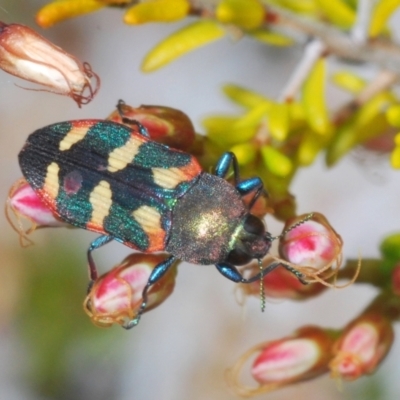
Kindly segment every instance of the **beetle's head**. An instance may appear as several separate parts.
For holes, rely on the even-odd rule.
[[[226,261],[238,266],[246,264],[253,259],[261,259],[267,254],[271,246],[272,239],[270,234],[266,231],[265,226],[261,219],[251,214],[247,214],[243,219],[236,231],[232,241],[231,250],[228,255]]]

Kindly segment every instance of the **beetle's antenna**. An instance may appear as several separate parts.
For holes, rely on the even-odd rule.
[[[311,219],[313,217],[314,213],[310,213],[304,218],[295,224],[291,226],[284,230],[281,234],[277,236],[271,237],[271,241],[282,238],[284,236],[289,232],[304,223]]]
[[[261,307],[261,311],[264,312],[265,310],[265,295],[264,278],[265,277],[261,276],[260,281],[260,293]],[[262,275],[263,267],[261,259],[258,259],[258,263],[260,272]]]

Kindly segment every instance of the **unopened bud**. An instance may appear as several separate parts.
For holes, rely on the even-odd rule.
[[[162,106],[151,106],[145,105],[135,108],[121,102],[118,106],[118,110],[114,111],[107,119],[130,126],[133,120],[140,122],[148,131],[151,138],[153,140],[184,151],[189,149],[193,145],[195,138],[195,133],[193,125],[191,121],[187,115],[181,111],[173,108]]]
[[[354,380],[364,375],[373,373],[377,367],[382,361],[391,347],[394,338],[393,327],[389,320],[383,316],[376,313],[369,313],[363,315],[350,323],[344,330],[334,346],[334,350],[335,358],[331,361],[330,366],[332,376],[336,378],[342,378],[348,380]]]
[[[61,221],[57,216],[53,214],[37,195],[24,178],[20,178],[10,189],[6,204],[6,216],[11,225],[20,235],[20,240],[22,245],[26,244],[25,239],[28,243],[32,242],[26,237],[37,228],[46,227],[52,227],[69,226],[65,222]],[[30,224],[30,228],[24,228],[23,224],[24,220]],[[11,219],[11,213],[13,213],[15,218]]]
[[[50,91],[59,94],[70,96],[80,106],[89,103],[93,98],[98,90],[100,82],[99,78],[91,69],[89,63],[83,63],[46,39],[30,28],[19,24],[12,24],[8,25],[0,22],[0,68],[6,72],[31,82],[45,86]],[[91,82],[92,77],[94,81],[94,88]]]
[[[334,341],[333,336],[331,332],[314,326],[307,326],[298,330],[293,336],[270,342],[265,343],[257,346],[245,353],[228,373],[228,377],[232,385],[237,393],[243,396],[251,396],[274,390],[287,385],[314,378],[328,371],[328,365],[331,358],[331,347]],[[252,364],[251,373],[252,377],[261,385],[256,388],[249,388],[243,386],[237,381],[243,366],[247,360],[257,353],[259,354]]]
[[[341,262],[342,252],[342,240],[323,215],[318,213],[313,213],[311,219],[304,215],[291,219],[286,222],[285,228],[286,232],[279,242],[279,252],[281,257],[286,260],[295,265],[302,266],[310,266],[317,269],[324,269],[334,265],[339,266]]]
[[[296,300],[304,300],[316,296],[326,289],[327,287],[318,282],[314,282],[304,285],[293,273],[282,267],[279,267],[272,271],[264,277],[263,284],[266,296],[272,298],[280,298]],[[245,295],[260,296],[260,282],[254,282],[249,284],[239,284],[240,288]],[[254,266],[253,274],[257,272],[258,267]]]
[[[154,267],[165,259],[164,255],[145,254],[135,253],[130,255],[120,264],[97,279],[90,291],[84,302],[84,309],[95,325],[104,327],[108,327],[114,324],[119,324],[123,326],[127,326],[128,322],[135,318],[138,311],[142,303],[142,292]],[[177,269],[174,265],[170,270],[149,289],[147,293],[148,294],[147,305],[145,311],[146,312],[160,305],[172,292],[174,288]]]

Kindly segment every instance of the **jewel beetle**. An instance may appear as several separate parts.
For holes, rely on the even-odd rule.
[[[29,136],[19,155],[19,162],[24,177],[42,200],[56,216],[74,226],[100,233],[99,237],[92,242],[87,251],[90,277],[92,284],[97,278],[97,270],[92,255],[93,251],[113,240],[143,253],[166,252],[171,255],[154,268],[143,291],[143,302],[136,316],[125,327],[130,328],[137,325],[146,306],[148,288],[163,276],[176,259],[202,265],[214,264],[222,275],[234,282],[250,283],[258,280],[280,265],[296,273],[291,267],[277,262],[270,264],[253,277],[245,278],[236,267],[246,264],[255,258],[260,261],[269,251],[273,238],[266,230],[262,220],[251,214],[252,206],[264,190],[260,177],[240,180],[238,163],[234,154],[230,152],[223,154],[215,168],[214,175],[204,172],[195,158],[189,154],[151,140],[145,128],[139,123],[132,120],[129,126],[105,120],[76,120],[56,123],[37,130]],[[229,183],[225,178],[232,169],[234,184]],[[252,200],[247,204],[242,200],[248,194]]]

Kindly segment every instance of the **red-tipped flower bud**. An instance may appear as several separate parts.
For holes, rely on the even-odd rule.
[[[306,214],[287,221],[285,227],[286,232],[280,241],[279,246],[279,252],[282,258],[293,264],[300,266],[310,266],[320,270],[334,265],[339,266],[341,262],[342,250],[342,240],[323,215],[318,213],[313,213],[311,218],[307,219]]]
[[[15,24],[8,25],[0,22],[0,68],[6,72],[31,82],[45,86],[52,92],[69,96],[80,106],[90,102],[98,90],[100,81],[98,76],[92,71],[88,63],[83,63],[46,39],[30,28],[23,25]],[[94,88],[90,83],[94,77]]]
[[[363,375],[373,373],[377,367],[387,354],[393,342],[394,336],[392,325],[388,319],[376,313],[369,313],[361,316],[352,322],[345,328],[340,337],[334,346],[334,351],[335,357],[330,364],[331,373],[333,377],[349,380],[355,380]]]
[[[90,291],[84,302],[84,308],[86,312],[95,324],[104,327],[108,327],[115,323],[124,326],[131,320],[135,318],[136,314],[142,303],[142,292],[154,267],[165,259],[164,255],[144,254],[136,253],[130,255],[120,264],[97,279]],[[159,280],[149,289],[146,312],[160,305],[172,292],[174,288],[177,269],[175,265]]]
[[[282,267],[279,267],[272,271],[264,277],[263,284],[265,291],[267,297],[276,298],[281,298],[297,300],[302,300],[313,297],[324,291],[327,287],[318,282],[313,282],[305,285],[291,272]],[[240,288],[245,295],[249,295],[260,296],[260,282],[254,282],[250,284],[240,284]],[[253,273],[256,273],[256,265],[253,268]]]
[[[21,244],[24,244],[24,239],[30,243],[30,240],[25,237],[36,229],[42,227],[52,227],[69,226],[64,222],[63,222],[48,209],[34,191],[24,178],[20,178],[10,189],[6,205],[6,216],[12,227],[20,234]],[[23,226],[23,221],[26,220],[30,223],[30,227],[26,230]],[[14,214],[16,222],[11,219],[11,212]]]
[[[307,326],[298,330],[293,336],[270,342],[259,345],[251,349],[240,358],[235,366],[229,371],[228,376],[230,382],[237,393],[243,396],[251,396],[277,389],[284,386],[316,377],[328,371],[328,365],[331,358],[331,347],[334,341],[333,336],[331,332],[314,326]],[[249,388],[243,386],[237,381],[243,366],[249,358],[253,356],[256,352],[258,355],[252,364],[251,373],[253,377],[260,385],[258,388]]]
[[[191,121],[187,115],[181,111],[173,108],[162,106],[151,106],[143,105],[137,108],[134,108],[121,102],[118,107],[118,109],[111,114],[108,119],[113,121],[130,125],[129,120],[135,120],[141,123],[147,129],[152,140],[159,142],[180,150],[186,151],[193,145],[195,137],[195,133],[193,125]]]

